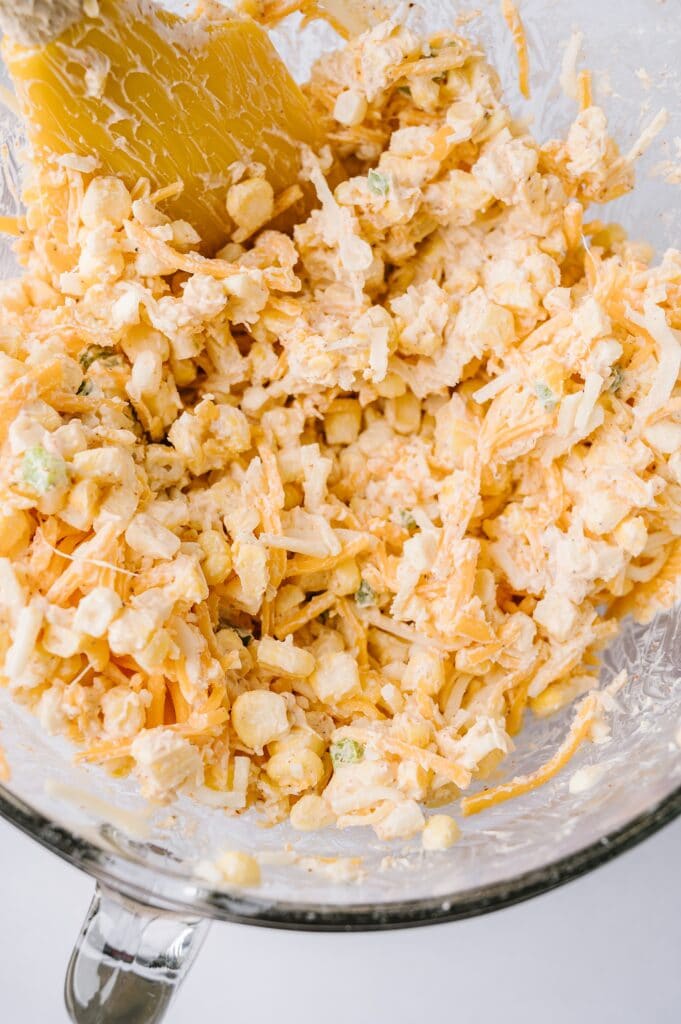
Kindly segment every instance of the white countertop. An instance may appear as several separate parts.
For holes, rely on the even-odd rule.
[[[452,1021],[467,1024],[677,1024],[681,1018],[681,819],[632,851],[578,881],[528,903],[473,920],[415,930],[354,935],[294,933],[228,925],[214,925],[199,958],[171,1010],[167,1024],[209,1024],[226,1021],[289,1024],[410,1024],[420,1021]],[[89,902],[93,882],[5,824],[0,822],[0,1018],[8,1024],[67,1024],[62,1002],[63,971]],[[336,979],[333,993],[327,990],[329,974]]]

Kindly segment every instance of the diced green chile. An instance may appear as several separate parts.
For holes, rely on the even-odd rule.
[[[331,759],[334,767],[344,764],[352,764],[360,762],[363,758],[365,749],[364,745],[350,738],[344,738],[331,745],[330,750]]]
[[[401,509],[399,512],[399,518],[401,526],[409,532],[413,532],[419,527],[413,515],[409,510]]]
[[[367,581],[363,579],[355,595],[356,604],[360,607],[369,607],[376,604],[376,593]]]
[[[537,397],[546,410],[550,412],[556,408],[557,402],[557,398],[550,388],[544,382],[536,382],[534,386],[535,393]]]
[[[109,365],[113,365],[118,362],[118,357],[115,349],[110,347],[104,347],[97,345],[90,345],[80,353],[79,360],[81,367],[86,371],[96,360],[103,360]]]
[[[368,173],[367,180],[369,190],[375,195],[386,196],[390,189],[390,183],[388,178],[384,174],[372,168]]]
[[[66,462],[59,456],[47,451],[43,446],[39,445],[31,448],[24,452],[22,464],[22,477],[25,483],[39,494],[44,494],[54,488],[67,486],[69,479],[69,474]]]
[[[619,364],[614,364],[612,367],[612,372],[608,387],[609,391],[614,393],[618,391],[622,384],[624,379],[624,373]]]

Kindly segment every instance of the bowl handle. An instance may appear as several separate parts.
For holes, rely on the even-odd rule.
[[[155,1024],[162,1020],[175,992],[200,949],[208,928],[208,921],[186,915],[161,911],[130,900],[99,883],[68,966],[65,983],[65,1003],[74,1024]]]

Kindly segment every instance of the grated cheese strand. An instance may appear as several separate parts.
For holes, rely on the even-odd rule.
[[[510,0],[501,0],[501,6],[502,14],[511,34],[516,51],[518,66],[518,80],[520,91],[524,98],[530,99],[529,62],[527,41],[523,23],[516,5]]]
[[[548,782],[563,769],[588,737],[597,709],[597,700],[593,694],[589,694],[578,706],[573,722],[566,738],[550,760],[534,772],[528,775],[516,777],[507,783],[461,799],[461,807],[463,815],[470,816],[536,789]]]

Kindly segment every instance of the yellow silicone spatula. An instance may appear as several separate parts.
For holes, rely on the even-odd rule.
[[[130,187],[143,175],[157,188],[183,181],[183,192],[164,206],[171,216],[188,220],[199,232],[208,250],[223,243],[231,227],[225,203],[229,167],[237,161],[262,163],[276,194],[296,181],[300,161],[298,142],[315,146],[316,132],[307,101],[281,61],[263,28],[246,17],[232,15],[216,3],[204,4],[185,19],[146,0],[0,0],[0,16],[6,31],[2,48],[33,147],[50,153],[95,156],[99,160],[98,173],[121,175]]]

